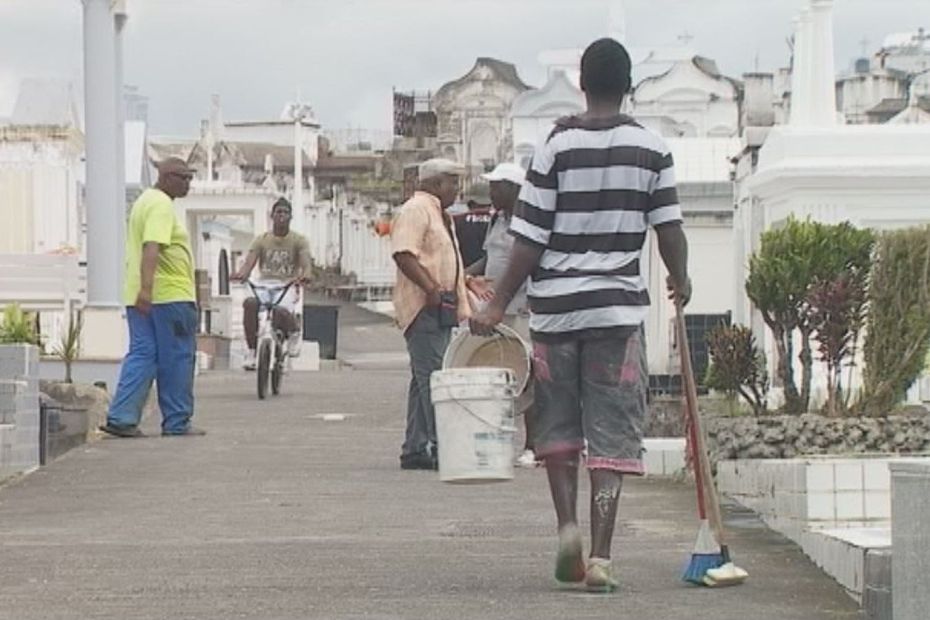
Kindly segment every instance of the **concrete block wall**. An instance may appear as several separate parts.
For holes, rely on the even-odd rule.
[[[868,620],[892,620],[893,616],[892,587],[892,552],[890,548],[885,550],[870,550],[867,555],[865,565],[864,589],[862,599],[862,605]]]
[[[758,513],[769,526],[796,541],[807,529],[844,528],[890,528],[891,503],[889,463],[920,457],[873,457],[851,458],[814,457],[793,459],[749,459],[718,462],[718,484],[721,491]]]
[[[39,348],[27,345],[0,345],[0,478],[35,469],[39,464],[39,427],[40,423],[38,382]]]
[[[899,489],[893,493],[890,470],[895,467],[922,463],[930,468],[930,457],[866,456],[855,458],[815,457],[791,459],[752,459],[718,462],[718,484],[721,492],[756,512],[768,526],[796,542],[814,562],[843,585],[851,597],[863,604],[872,618],[887,618],[891,585],[890,572],[881,568],[889,564],[892,554],[892,501],[898,502]],[[895,508],[895,523],[899,517]],[[921,517],[912,516],[916,523]],[[930,512],[928,505],[923,514]]]
[[[930,462],[908,462],[892,464],[893,519],[892,534],[893,553],[892,558],[892,592],[894,620],[926,620],[930,607],[930,535],[930,529],[927,525],[930,512]]]
[[[685,470],[685,438],[645,438],[644,443],[645,450],[643,458],[647,476],[674,476],[679,475]]]
[[[872,566],[881,561],[885,554],[891,554],[891,537],[890,530],[886,528],[835,528],[833,529],[811,529],[801,535],[800,545],[804,552],[821,568],[838,582],[854,600],[863,605],[867,589],[871,587],[873,596],[878,590],[890,590],[890,578],[886,578]]]

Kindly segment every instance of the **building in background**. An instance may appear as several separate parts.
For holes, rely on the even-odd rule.
[[[752,327],[758,341],[764,345],[771,369],[776,359],[774,341],[743,291],[750,256],[759,248],[761,233],[781,226],[789,216],[829,223],[849,222],[858,227],[882,230],[925,224],[930,220],[927,199],[930,189],[926,172],[930,163],[930,129],[916,89],[926,77],[922,69],[926,43],[925,35],[891,36],[867,69],[864,62],[858,63],[859,76],[834,77],[833,47],[811,45],[811,41],[833,41],[832,10],[830,3],[811,2],[805,15],[809,25],[798,23],[787,94],[790,99],[788,119],[779,119],[771,103],[781,98],[757,83],[765,78],[754,76],[754,88],[747,88],[741,153],[734,160],[734,177],[736,185],[735,270],[736,301],[733,320]],[[817,364],[814,377],[814,402],[821,401],[826,377]],[[906,81],[907,95],[902,104],[891,105],[902,97],[885,98],[886,94],[903,94],[895,80]],[[859,366],[855,367],[849,391],[857,389]],[[865,96],[884,97],[869,109]],[[859,99],[848,98],[849,93],[859,90]]]
[[[528,90],[517,96],[512,104],[510,113],[512,130],[513,160],[524,168],[528,168],[536,146],[544,141],[552,130],[554,122],[559,117],[582,113],[585,108],[584,96],[576,84],[572,84],[565,70],[550,71],[547,81],[542,87]]]
[[[19,253],[32,254],[65,253],[74,254],[85,260],[86,211],[84,203],[84,142],[82,101],[79,90],[66,80],[28,78],[21,82],[12,115],[0,124],[0,253]],[[147,125],[143,117],[126,121],[124,128],[124,152],[127,207],[152,179],[152,168],[146,156]],[[124,100],[127,106],[134,105],[136,110],[144,97],[134,90],[132,96]]]
[[[870,58],[864,55],[854,61],[851,69],[839,75],[836,81],[836,98],[838,110],[847,124],[880,124],[889,122],[903,114],[897,122],[919,123],[930,110],[930,36],[921,27],[916,32],[893,34],[886,37],[881,47]]]
[[[642,124],[667,137],[709,138],[732,138],[739,134],[739,107],[742,84],[737,80],[721,74],[714,60],[695,55],[672,62],[663,73],[646,77],[635,83],[633,90],[627,100],[625,111]]]
[[[470,71],[461,77],[446,83],[432,96],[432,107],[435,111],[438,123],[437,153],[441,156],[467,164],[468,172],[465,182],[466,189],[478,180],[481,174],[491,170],[496,164],[510,159],[512,155],[510,117],[512,104],[517,97],[530,88],[519,76],[516,68],[513,64],[488,57],[479,57]]]

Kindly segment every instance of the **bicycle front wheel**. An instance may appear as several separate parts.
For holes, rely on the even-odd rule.
[[[264,399],[268,393],[270,373],[272,348],[270,341],[266,340],[260,343],[258,354],[257,373],[257,389],[259,399]]]
[[[271,387],[273,395],[277,395],[280,393],[280,389],[283,373],[284,365],[286,362],[286,353],[284,347],[281,343],[278,343],[274,357],[274,359],[271,371]]]

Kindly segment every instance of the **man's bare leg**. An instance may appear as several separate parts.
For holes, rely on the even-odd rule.
[[[611,552],[611,544],[615,526],[620,493],[623,479],[622,474],[615,471],[602,469],[594,469],[590,471],[591,489],[590,515],[591,525],[591,557],[609,559]]]
[[[243,326],[247,345],[250,351],[255,351],[257,344],[258,318],[258,312],[259,302],[253,297],[249,297],[244,300],[243,305]]]
[[[610,558],[611,544],[615,526],[620,493],[622,485],[622,474],[613,470],[595,469],[590,471],[591,489],[590,518],[591,522],[591,551],[585,578],[587,590],[594,592],[610,592],[616,589],[618,584],[613,574]]]
[[[551,494],[556,512],[559,531],[559,549],[555,574],[558,581],[567,583],[583,581],[585,575],[580,532],[577,525],[578,457],[577,453],[547,456],[545,461]]]

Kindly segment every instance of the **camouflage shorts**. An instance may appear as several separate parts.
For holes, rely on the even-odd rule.
[[[536,417],[535,451],[539,458],[549,455],[581,452],[587,440],[587,468],[592,469],[608,469],[630,474],[644,474],[642,431],[646,409],[648,382],[644,334],[641,325],[612,336],[553,343],[546,343],[534,340],[533,347]]]

